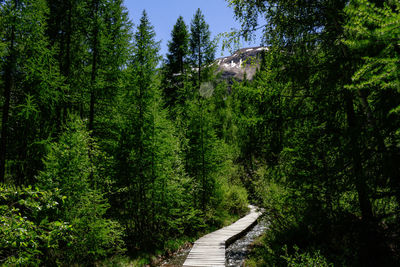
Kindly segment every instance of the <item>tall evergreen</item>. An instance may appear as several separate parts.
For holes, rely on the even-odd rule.
[[[98,117],[108,113],[116,92],[121,67],[126,64],[131,27],[126,10],[120,0],[95,0],[91,1],[69,0],[67,1],[49,1],[50,11],[48,20],[49,26],[47,31],[50,41],[57,51],[57,58],[61,72],[65,78],[65,85],[59,89],[66,97],[62,98],[64,103],[56,108],[59,115],[59,123],[63,121],[69,112],[78,112],[82,118],[88,118],[88,129],[95,130]],[[103,124],[104,120],[100,118],[98,123]],[[103,132],[104,128],[96,130]],[[83,62],[82,58],[88,59]]]
[[[265,163],[258,162],[253,173],[261,179],[256,185],[263,184],[263,188],[256,188],[266,205],[274,209],[276,221],[265,245],[268,249],[286,244],[290,247],[301,244],[302,251],[312,251],[313,246],[320,248],[330,260],[338,264],[365,265],[391,264],[389,245],[384,236],[398,229],[393,223],[386,232],[379,226],[383,219],[394,211],[381,203],[395,203],[395,183],[390,182],[399,173],[392,161],[399,157],[392,150],[395,142],[392,137],[398,127],[397,113],[388,113],[398,105],[398,92],[391,88],[397,81],[391,76],[397,72],[394,63],[397,59],[393,37],[396,33],[396,6],[389,0],[378,10],[383,1],[349,1],[290,2],[278,1],[231,1],[237,16],[242,22],[244,36],[257,28],[257,18],[260,14],[267,22],[264,28],[264,39],[270,47],[266,60],[267,65],[253,83],[245,86],[238,94],[244,102],[240,109],[247,129],[243,133],[251,139],[244,147],[248,151],[256,151],[256,157]],[[265,261],[280,265],[285,262],[278,251],[273,249],[265,253]],[[352,238],[352,243],[345,247],[336,246],[338,232],[342,232],[343,239]],[[300,233],[309,228],[315,229],[308,236],[293,237],[293,232]],[[355,235],[352,231],[343,230],[355,225],[362,230]],[[334,249],[340,249],[345,257],[334,256]],[[381,86],[388,86],[384,92],[375,90]],[[391,191],[392,199],[381,191]],[[313,244],[305,244],[304,240],[313,240]],[[343,37],[347,35],[348,39],[343,44]],[[349,219],[349,215],[358,218],[357,220]],[[277,199],[287,199],[284,204]],[[352,194],[352,202],[347,198]],[[392,223],[399,219],[395,216]],[[377,2],[376,6],[370,2]]]
[[[121,77],[121,69],[127,62],[130,46],[129,41],[131,37],[131,24],[128,18],[128,14],[121,0],[94,0],[87,6],[88,30],[87,30],[89,54],[91,66],[89,75],[90,77],[90,89],[87,93],[87,106],[88,128],[93,131],[97,135],[107,130],[101,127],[103,120],[102,116],[107,115],[113,105],[118,87],[118,81]]]
[[[1,96],[0,210],[0,261],[7,265],[62,265],[75,264],[92,265],[123,252],[128,248],[135,252],[139,251],[171,248],[171,240],[195,236],[214,227],[220,227],[232,217],[246,212],[247,196],[240,184],[231,147],[227,145],[229,137],[225,132],[225,99],[227,91],[225,85],[217,85],[212,77],[211,66],[215,48],[210,40],[208,27],[199,9],[192,24],[192,29],[197,35],[191,62],[189,46],[190,36],[182,17],[178,18],[169,45],[169,53],[163,69],[159,69],[159,43],[155,41],[155,33],[145,11],[134,34],[122,0],[36,0],[2,0],[0,6],[0,86]],[[163,100],[162,87],[167,89]]]
[[[171,41],[168,42],[168,52],[166,58],[164,70],[164,78],[163,83],[165,100],[167,105],[173,108],[177,100],[182,101],[183,96],[179,96],[182,92],[186,78],[186,73],[188,69],[189,36],[189,33],[186,25],[181,15],[177,20],[171,33]]]
[[[156,240],[162,241],[162,237],[174,231],[170,226],[183,223],[176,216],[186,209],[182,204],[176,202],[185,192],[183,179],[186,179],[179,154],[179,142],[176,136],[174,126],[167,118],[167,114],[163,107],[159,82],[160,78],[157,71],[159,43],[155,41],[155,34],[146,12],[144,11],[134,36],[132,52],[132,56],[126,70],[125,88],[121,93],[115,117],[119,117],[118,129],[119,129],[118,143],[115,149],[116,184],[120,193],[114,196],[117,215],[125,226],[129,240],[128,244],[131,249],[138,246],[143,247],[151,246]],[[177,207],[172,207],[175,202]]]
[[[56,257],[50,254],[46,263],[56,264],[59,258],[63,258],[63,264],[73,264],[77,262],[89,265],[94,262],[122,251],[123,244],[121,226],[115,221],[105,218],[105,214],[109,205],[97,185],[101,182],[98,175],[99,168],[93,162],[92,155],[98,155],[97,147],[82,121],[76,115],[69,118],[62,134],[57,142],[51,143],[48,153],[44,159],[44,169],[39,173],[37,186],[44,191],[59,192],[63,197],[63,203],[57,210],[57,214],[49,214],[49,218],[67,222],[63,224],[74,229],[69,237],[57,245],[58,253]]]
[[[90,8],[90,19],[91,25],[89,32],[90,39],[89,41],[90,43],[89,48],[91,52],[91,60],[90,83],[90,89],[89,96],[90,94],[89,113],[89,118],[88,127],[91,132],[94,126],[95,107],[96,97],[96,85],[98,78],[98,66],[101,60],[100,56],[101,42],[101,31],[102,26],[100,19],[100,4],[101,6],[100,0],[94,0],[89,4]]]
[[[45,1],[16,1],[4,1],[0,8],[2,25],[0,27],[2,39],[5,48],[0,67],[3,75],[2,79],[4,88],[4,101],[2,105],[2,112],[0,162],[0,180],[4,182],[5,168],[8,159],[10,174],[17,184],[30,183],[34,180],[34,176],[41,167],[41,158],[45,150],[45,141],[49,136],[53,129],[52,121],[57,118],[52,107],[58,104],[62,96],[54,89],[61,85],[62,81],[56,63],[53,59],[54,52],[50,48],[49,42],[45,35],[46,25],[46,17],[48,9]],[[12,141],[7,137],[13,136]]]
[[[47,0],[50,11],[47,21],[48,22],[47,35],[52,46],[56,51],[56,57],[61,74],[65,77],[65,84],[56,89],[64,96],[59,104],[55,107],[57,114],[57,124],[60,125],[66,120],[69,112],[79,112],[83,118],[84,115],[84,100],[86,97],[83,88],[90,88],[90,78],[81,59],[88,57],[87,52],[89,50],[87,38],[89,35],[88,31],[90,24],[88,13],[88,2],[79,0],[72,0],[62,1],[58,0],[52,1]]]
[[[213,62],[215,53],[215,48],[214,44],[211,40],[211,33],[202,13],[198,8],[191,22],[189,45],[189,60],[192,70],[192,90],[187,93],[187,120],[188,122],[186,136],[189,145],[185,151],[186,159],[187,172],[194,177],[199,186],[196,197],[197,201],[196,206],[205,212],[210,200],[214,187],[214,181],[212,175],[212,160],[210,156],[212,152],[208,144],[215,142],[215,134],[212,128],[209,114],[211,106],[211,103],[208,98],[212,95],[213,85],[209,80],[211,80],[211,66]]]
[[[189,40],[189,33],[186,25],[181,15],[177,20],[173,28],[171,35],[172,40],[168,42],[168,48],[167,59],[167,63],[172,73],[178,74],[181,73],[183,74],[185,72],[187,65],[187,60]]]
[[[209,25],[205,21],[204,16],[199,8],[197,10],[191,22],[190,33],[190,40],[189,44],[190,52],[190,62],[196,73],[196,83],[199,89],[202,81],[206,80],[209,74],[210,66],[213,62],[215,57],[215,45],[211,38],[211,33],[209,29]]]

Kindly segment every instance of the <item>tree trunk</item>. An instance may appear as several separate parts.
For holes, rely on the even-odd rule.
[[[5,182],[5,169],[6,155],[6,151],[8,132],[8,125],[10,104],[11,92],[14,86],[14,79],[15,57],[15,28],[16,18],[14,14],[13,21],[11,31],[11,35],[9,49],[9,53],[4,74],[5,84],[4,93],[4,97],[5,101],[3,106],[2,121],[1,135],[0,148],[0,182]],[[16,9],[18,4],[18,0],[14,0],[15,8]]]
[[[200,91],[201,81],[201,68],[202,62],[201,57],[201,53],[200,42],[198,45],[198,87]]]
[[[66,45],[65,58],[65,63],[63,73],[65,77],[68,84],[70,84],[71,77],[70,73],[71,67],[71,45],[72,25],[72,5],[71,0],[67,1],[68,8],[67,15],[67,23],[66,42],[65,47]],[[65,121],[67,117],[68,111],[71,107],[71,102],[67,100],[64,104],[64,111],[63,116],[60,120]]]
[[[206,183],[205,164],[205,158],[204,139],[204,126],[203,111],[203,107],[201,99],[200,100],[200,105],[201,119],[200,123],[201,139],[201,146],[202,166],[202,208],[203,212],[205,212],[206,204]]]
[[[372,206],[368,194],[368,190],[367,186],[363,172],[361,159],[361,155],[358,143],[359,143],[358,137],[357,135],[358,131],[357,130],[356,121],[352,96],[350,92],[347,92],[345,97],[346,105],[347,123],[348,123],[350,139],[350,148],[351,156],[353,163],[353,169],[355,180],[355,184],[358,195],[359,203],[363,221],[367,222],[371,221],[373,215],[372,210]]]
[[[346,91],[344,99],[345,100],[347,120],[349,130],[350,138],[350,144],[351,156],[353,163],[353,170],[355,178],[355,184],[358,195],[359,200],[359,204],[362,215],[362,220],[365,222],[370,222],[373,217],[372,209],[372,205],[369,198],[368,193],[368,189],[363,172],[362,164],[361,160],[361,156],[358,139],[359,136],[357,126],[357,122],[355,116],[353,99],[353,95],[350,91]],[[345,69],[344,80],[345,83],[351,82],[351,79],[350,79],[352,71]],[[343,55],[346,60],[350,61],[346,48],[342,43],[340,46]],[[335,19],[334,21],[336,29],[340,32],[341,30],[338,22]]]
[[[95,20],[95,23],[93,31],[93,49],[92,60],[91,81],[90,106],[89,115],[89,130],[93,132],[94,124],[94,119],[95,97],[95,84],[97,76],[97,72],[98,50],[98,27],[97,23],[98,9],[98,4],[99,6],[98,0],[94,0],[93,20]]]

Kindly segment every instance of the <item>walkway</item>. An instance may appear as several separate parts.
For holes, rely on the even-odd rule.
[[[255,206],[250,205],[250,213],[232,224],[202,237],[195,242],[186,260],[183,265],[185,267],[225,267],[225,248],[233,242],[254,225],[261,214],[262,213],[257,211]]]

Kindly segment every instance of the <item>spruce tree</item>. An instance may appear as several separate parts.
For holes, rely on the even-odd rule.
[[[262,167],[268,173],[262,180],[266,202],[276,209],[279,218],[296,223],[285,229],[275,223],[271,229],[283,238],[267,241],[271,248],[276,245],[302,243],[305,237],[298,237],[295,241],[286,239],[293,230],[302,233],[302,227],[320,229],[314,232],[312,239],[322,248],[332,246],[345,252],[351,250],[355,252],[349,258],[341,257],[337,262],[369,266],[382,264],[391,265],[388,248],[378,222],[391,211],[383,206],[399,203],[388,197],[397,195],[398,182],[390,183],[399,172],[398,164],[392,164],[398,158],[392,150],[396,142],[390,137],[397,131],[399,123],[398,115],[391,111],[398,107],[397,74],[398,56],[395,36],[398,32],[398,5],[393,1],[320,1],[316,2],[260,1],[240,1],[232,1],[236,14],[243,22],[243,34],[249,33],[257,28],[257,18],[260,14],[267,22],[264,28],[265,40],[270,47],[268,54],[268,67],[264,68],[248,92],[242,91],[246,98],[239,112],[248,115],[249,136],[253,137],[246,146],[249,152],[253,143],[261,155],[257,156],[268,163]],[[362,230],[355,237],[353,231],[343,231],[344,239],[353,238],[353,242],[344,248],[334,245],[337,241],[336,236],[329,236],[328,232],[334,232],[340,227],[344,229],[353,224],[346,220],[348,213],[360,219],[357,223]],[[272,258],[278,259],[280,252],[272,250],[267,262]],[[355,201],[341,202],[351,192]],[[332,225],[335,220],[337,226],[328,231],[321,230]],[[275,160],[268,157],[269,152],[276,153]],[[387,234],[399,228],[393,224]],[[287,199],[283,205],[276,199]],[[279,188],[275,193],[271,193],[273,187]],[[381,191],[392,192],[382,196]],[[342,40],[347,34],[345,45]],[[328,255],[336,253],[331,250]]]
[[[88,118],[88,129],[95,130],[98,117],[107,115],[117,90],[118,79],[121,73],[120,68],[126,64],[131,25],[128,19],[127,11],[120,0],[99,0],[87,1],[75,0],[59,1],[49,1],[50,13],[48,20],[49,26],[47,33],[52,44],[57,50],[57,58],[61,72],[65,78],[65,85],[59,89],[64,96],[62,105],[57,107],[59,115],[59,123],[63,122],[69,112],[74,113],[78,112],[82,118]],[[99,118],[99,123],[104,124],[103,118]],[[98,131],[103,132],[102,126]],[[95,131],[94,134],[99,134]]]
[[[192,20],[190,29],[191,33],[190,38],[190,60],[192,68],[197,72],[196,83],[199,89],[202,81],[207,80],[207,76],[211,74],[207,72],[210,70],[210,66],[213,62],[215,57],[215,46],[211,38],[211,33],[209,29],[209,25],[205,21],[204,16],[199,8]]]
[[[44,170],[39,173],[37,186],[42,189],[60,193],[64,199],[57,211],[56,219],[66,222],[73,231],[68,238],[68,242],[59,242],[57,257],[62,258],[64,264],[70,264],[78,262],[88,264],[116,253],[121,253],[123,244],[121,228],[117,222],[104,218],[109,205],[102,192],[97,188],[93,178],[98,179],[98,169],[93,163],[92,155],[98,155],[97,147],[82,121],[76,115],[70,117],[58,141],[50,144],[48,153],[44,159]]]
[[[182,182],[185,177],[179,153],[180,146],[176,135],[174,126],[167,118],[167,113],[163,108],[160,86],[160,78],[157,72],[159,43],[155,41],[155,33],[145,10],[133,38],[132,56],[127,67],[125,75],[125,86],[118,98],[118,102],[114,117],[118,119],[118,143],[116,148],[115,163],[115,177],[118,194],[113,197],[118,217],[125,226],[129,239],[128,246],[150,246],[158,241],[163,243],[163,237],[174,231],[170,225],[181,224],[176,216],[186,209],[182,204],[177,204],[178,208],[173,211],[174,205],[178,199],[183,199],[182,195],[185,191]]]
[[[65,84],[56,89],[64,96],[59,104],[55,107],[57,114],[57,123],[60,127],[68,117],[68,113],[75,112],[79,112],[82,118],[84,117],[86,94],[84,88],[90,88],[90,73],[88,73],[82,58],[89,58],[88,52],[90,48],[88,38],[90,36],[89,29],[91,23],[90,18],[93,17],[88,14],[92,10],[88,8],[88,2],[80,0],[47,0],[50,11],[47,21],[48,22],[47,35],[51,44],[57,50],[56,57],[60,71],[65,78]]]
[[[183,83],[185,82],[188,65],[189,39],[189,35],[186,24],[181,16],[180,16],[175,24],[171,34],[171,40],[168,44],[168,52],[166,56],[167,58],[165,62],[164,71],[163,88],[164,86],[164,96],[167,106],[174,107],[177,100],[181,98],[179,95],[183,89]]]
[[[186,162],[188,173],[194,177],[199,186],[196,195],[197,202],[196,206],[205,212],[212,194],[214,181],[211,175],[212,171],[212,161],[210,156],[212,152],[209,145],[215,142],[215,134],[211,125],[211,103],[209,99],[213,92],[213,83],[209,81],[212,75],[212,70],[211,66],[213,62],[215,53],[215,48],[214,43],[210,40],[211,36],[209,25],[205,22],[204,16],[199,8],[191,21],[191,33],[189,43],[189,56],[191,67],[193,71],[192,77],[192,88],[191,92],[187,92],[187,118],[188,122],[187,127],[186,137],[188,141],[188,146],[185,151],[186,153]]]
[[[60,102],[61,96],[55,89],[62,84],[62,79],[59,74],[58,67],[53,59],[54,53],[45,35],[46,25],[46,17],[48,9],[45,1],[29,1],[16,0],[12,1],[4,1],[0,7],[1,19],[0,33],[5,50],[0,67],[4,82],[4,101],[2,105],[2,115],[0,157],[0,181],[4,181],[6,158],[13,162],[12,173],[17,184],[32,182],[34,177],[41,165],[41,159],[45,150],[45,142],[53,128],[53,122],[56,118],[54,108]],[[9,142],[9,136],[13,136],[13,141]]]
[[[112,105],[118,89],[118,80],[121,76],[121,68],[125,65],[128,58],[130,44],[129,43],[131,36],[131,29],[132,25],[129,21],[127,12],[121,0],[94,0],[87,5],[88,30],[87,30],[89,54],[91,66],[89,75],[90,77],[90,88],[87,93],[87,105],[88,127],[95,135],[99,135],[101,131],[106,131],[107,129],[100,129],[99,122],[103,121],[102,116],[106,115]]]

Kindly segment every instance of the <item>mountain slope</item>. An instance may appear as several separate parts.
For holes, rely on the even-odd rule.
[[[244,48],[237,51],[232,55],[230,56],[216,59],[216,63],[218,67],[218,71],[222,73],[222,79],[232,80],[233,79],[241,81],[245,78],[245,73],[247,79],[251,80],[255,74],[259,66],[261,59],[261,52],[269,49],[266,47],[251,47],[249,48]]]

